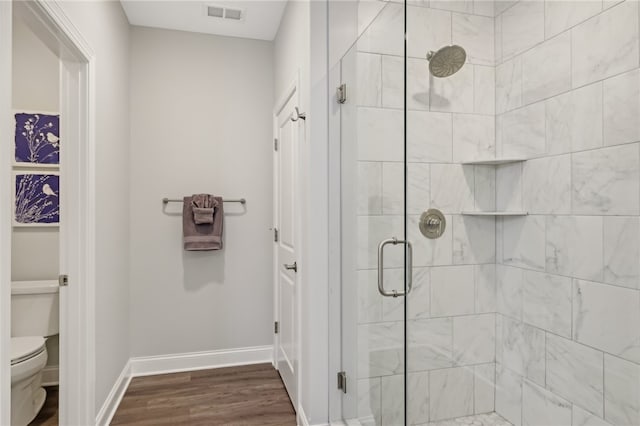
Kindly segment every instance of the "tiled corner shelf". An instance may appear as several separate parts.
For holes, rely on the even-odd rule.
[[[463,161],[461,165],[482,165],[497,166],[505,164],[515,163],[527,161],[527,159],[518,157],[501,157],[496,158],[489,158],[474,160]],[[463,211],[461,215],[476,216],[492,216],[496,217],[515,216],[525,216],[529,213],[525,211]]]
[[[524,216],[528,215],[528,212],[522,211],[464,211],[460,214],[471,216]]]
[[[485,159],[473,160],[464,161],[460,164],[467,165],[499,165],[527,161],[523,158],[510,158],[504,157],[506,158],[489,158]]]

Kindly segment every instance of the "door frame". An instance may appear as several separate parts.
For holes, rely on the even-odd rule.
[[[0,204],[0,424],[10,424],[10,385],[11,381],[10,362],[10,321],[11,241],[11,183],[11,143],[0,143],[0,193],[2,197]],[[11,93],[12,55],[12,2],[0,2],[0,94],[0,116],[6,119],[0,119],[0,140],[9,140],[5,136],[11,135],[11,121],[5,118],[11,116],[12,107]]]
[[[0,2],[0,85],[4,94],[11,94],[12,23],[14,8],[47,46],[57,53],[60,59],[60,100],[61,128],[66,130],[64,147],[61,151],[61,165],[65,172],[61,179],[61,200],[63,219],[60,229],[61,252],[60,273],[69,275],[69,286],[60,288],[60,391],[59,412],[60,424],[95,424],[95,224],[95,55],[89,44],[64,12],[60,0],[32,0],[23,2]],[[0,424],[10,424],[10,316],[11,220],[12,210],[10,201],[11,142],[0,145],[0,193],[6,202],[0,204],[0,325]],[[0,140],[11,141],[11,96],[4,95],[0,101],[0,116],[8,119],[0,120]]]
[[[300,413],[301,399],[301,364],[302,360],[301,341],[301,307],[302,301],[300,284],[301,284],[300,271],[294,275],[296,291],[296,312],[295,316],[297,323],[295,337],[297,341],[296,349],[297,373],[296,398],[299,407],[294,407],[297,413]],[[290,100],[295,97],[297,106],[300,106],[300,78],[298,70],[291,82],[277,100],[273,112],[273,144],[278,136],[278,116]],[[278,252],[278,243],[273,239],[273,292],[274,322],[279,322],[279,297],[278,278],[280,263]],[[273,229],[278,228],[279,208],[279,179],[278,174],[279,166],[277,153],[274,148],[272,152],[273,176]],[[302,257],[300,252],[302,243],[301,230],[301,223],[299,219],[295,223],[295,242],[297,250],[296,256],[299,264]],[[273,365],[277,369],[278,361],[279,334],[274,332],[273,337]],[[297,154],[295,175],[300,178],[301,150],[297,149]],[[301,144],[305,139],[305,128],[299,125],[297,130],[298,134],[298,143]],[[297,205],[295,209],[300,215],[300,185],[297,185],[295,198]],[[305,120],[299,120],[298,124],[304,124]],[[299,270],[304,266],[298,265]]]

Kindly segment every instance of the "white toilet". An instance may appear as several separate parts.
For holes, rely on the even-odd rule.
[[[57,281],[19,281],[12,283],[11,310],[12,314],[11,333],[11,426],[26,426],[35,418],[45,402],[46,392],[42,386],[42,373],[48,358],[45,342],[47,337],[59,334],[59,286]]]

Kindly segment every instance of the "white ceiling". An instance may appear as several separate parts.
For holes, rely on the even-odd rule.
[[[175,1],[153,0],[120,0],[130,23],[134,25],[202,33],[272,41],[275,37],[286,5],[286,0],[257,0],[195,1],[189,0]],[[239,21],[217,18],[207,16],[206,10],[208,5],[241,9],[243,13],[243,19]]]

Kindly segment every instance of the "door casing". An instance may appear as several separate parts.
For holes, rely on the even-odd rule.
[[[64,12],[59,0],[32,0],[20,2],[0,2],[0,85],[3,94],[0,103],[0,140],[8,142],[0,145],[0,195],[5,201],[0,206],[0,424],[10,424],[10,332],[11,202],[10,183],[11,169],[11,97],[12,19],[15,12],[60,59],[60,96],[61,136],[66,141],[61,150],[61,180],[60,273],[69,275],[69,285],[60,290],[60,391],[59,412],[60,424],[95,424],[95,414],[95,197],[95,56],[89,44]]]

